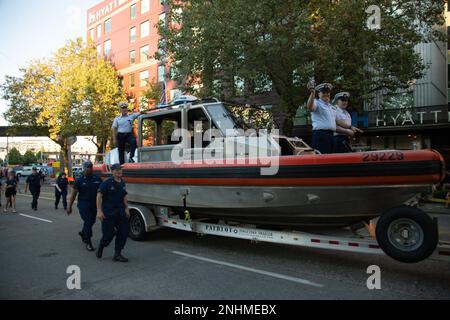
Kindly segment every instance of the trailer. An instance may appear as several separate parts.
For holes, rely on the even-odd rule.
[[[144,240],[147,234],[162,228],[168,228],[195,233],[199,235],[208,235],[234,238],[256,242],[264,242],[295,246],[348,252],[374,254],[386,254],[399,261],[407,263],[417,262],[423,260],[408,256],[409,247],[404,247],[404,253],[400,255],[384,250],[376,240],[373,224],[367,225],[359,230],[351,229],[324,229],[323,231],[311,233],[294,230],[272,230],[260,228],[254,225],[242,224],[235,222],[222,220],[216,221],[209,219],[191,219],[186,209],[185,218],[173,213],[170,208],[161,206],[151,206],[135,203],[130,203],[130,226],[129,235],[132,240],[139,241]],[[429,255],[430,259],[450,262],[450,242],[439,240],[433,253]],[[434,222],[437,228],[437,221],[435,217]]]

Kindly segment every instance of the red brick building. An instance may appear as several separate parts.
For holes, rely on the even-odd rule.
[[[159,38],[157,27],[159,21],[166,20],[165,13],[167,7],[164,0],[104,0],[88,10],[87,15],[87,25],[88,35],[96,45],[98,54],[107,57],[112,61],[119,73],[123,78],[123,84],[129,95],[134,97],[138,101],[141,92],[149,82],[158,82],[165,85],[167,101],[171,99],[177,93],[175,81],[168,80],[165,75],[169,73],[169,69],[153,57],[158,48]]]

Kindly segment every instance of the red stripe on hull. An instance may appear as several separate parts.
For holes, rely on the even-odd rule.
[[[195,178],[147,178],[123,177],[127,183],[148,184],[177,185],[199,185],[222,186],[344,186],[369,185],[422,184],[429,184],[433,181],[439,181],[441,175],[423,175],[421,176],[397,176],[365,177],[358,177],[344,178],[346,177],[330,178],[280,179],[272,178],[244,179],[237,179],[233,178],[225,179]]]

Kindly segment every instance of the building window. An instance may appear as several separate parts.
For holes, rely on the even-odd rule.
[[[136,63],[136,59],[135,52],[134,50],[132,51],[130,51],[130,64],[134,64]]]
[[[111,32],[111,19],[109,19],[105,21],[105,34],[107,34]]]
[[[96,48],[97,50],[97,55],[100,56],[102,55],[102,47],[99,43]]]
[[[164,39],[159,39],[158,44],[158,52],[161,57],[163,57],[165,55],[166,47],[166,40]]]
[[[102,26],[100,23],[97,27],[97,38],[100,38],[102,35]]]
[[[109,56],[111,52],[111,40],[108,40],[104,42],[104,52],[105,56]]]
[[[129,75],[129,78],[130,90],[134,89],[135,85],[135,74],[133,73]]]
[[[137,16],[137,8],[136,4],[133,4],[130,8],[130,17],[131,19],[135,19]]]
[[[141,3],[141,14],[143,14],[149,11],[150,9],[150,0],[142,0]]]
[[[140,48],[140,59],[141,63],[146,61],[149,60],[149,45],[147,45],[145,46]]]
[[[149,36],[150,29],[150,25],[149,21],[144,21],[140,26],[140,37],[143,38]]]
[[[162,26],[165,26],[166,15],[167,14],[163,13],[159,15],[159,21],[160,25],[162,22]]]
[[[94,40],[95,34],[95,30],[94,29],[90,29],[89,33],[90,35],[91,40]]]
[[[134,27],[130,29],[130,42],[133,43],[136,41],[136,27]]]
[[[158,65],[158,82],[165,82],[165,67],[164,65],[160,65],[159,67]]]
[[[149,75],[149,71],[147,70],[140,72],[140,87],[144,87],[147,86],[148,82]]]

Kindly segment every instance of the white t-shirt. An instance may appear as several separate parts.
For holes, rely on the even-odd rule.
[[[331,104],[319,99],[315,99],[313,108],[312,109],[311,115],[313,130],[327,130],[336,131],[336,107]]]

